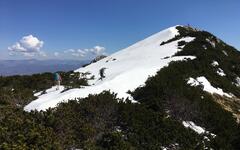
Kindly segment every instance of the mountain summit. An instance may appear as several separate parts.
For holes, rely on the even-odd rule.
[[[239,90],[240,70],[239,62],[240,56],[239,52],[216,37],[208,32],[199,30],[188,26],[175,26],[164,30],[111,55],[97,62],[76,70],[74,71],[80,73],[82,77],[87,77],[89,80],[89,85],[81,88],[68,90],[64,92],[53,90],[54,88],[48,90],[45,94],[38,96],[37,99],[26,106],[25,110],[29,111],[35,109],[40,110],[44,110],[50,107],[54,107],[59,103],[67,100],[81,97],[82,98],[86,97],[90,94],[98,94],[105,90],[109,90],[116,93],[118,98],[127,98],[135,102],[139,98],[129,94],[136,89],[145,85],[145,83],[150,76],[154,76],[158,71],[167,66],[172,62],[177,62],[182,61],[194,65],[189,68],[183,68],[190,71],[186,73],[184,72],[181,74],[186,78],[182,79],[190,87],[202,87],[202,90],[214,95],[218,100],[219,103],[226,109],[232,112],[239,120],[239,112],[232,103],[237,103],[238,106],[240,94]],[[100,79],[100,70],[104,68],[104,74],[105,78]],[[173,78],[172,82],[178,78]]]

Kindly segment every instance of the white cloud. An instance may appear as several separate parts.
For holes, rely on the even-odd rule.
[[[14,56],[16,54],[12,52],[9,52],[10,57],[11,56]]]
[[[23,55],[24,56],[28,57],[32,57],[37,55],[45,57],[47,56],[46,53],[40,50],[43,46],[44,42],[40,40],[32,35],[28,35],[23,37],[17,42],[11,46],[8,47],[9,53],[9,55],[13,55],[19,53]]]
[[[20,44],[23,45],[21,46],[28,50],[36,51],[41,50],[39,49],[43,46],[44,42],[39,40],[38,38],[31,35],[27,35],[29,36],[25,36],[20,40]]]
[[[43,51],[39,51],[39,53],[38,54],[43,57],[47,57],[47,54]]]
[[[58,52],[54,52],[54,56],[57,57],[61,54]]]
[[[64,53],[66,54],[70,54],[71,56],[78,57],[84,57],[85,56],[85,52],[80,49],[75,49],[77,50],[73,49],[67,49],[69,50],[65,50]]]
[[[24,52],[23,54],[22,52],[23,56],[28,57],[34,57],[35,55],[35,53],[28,53]]]
[[[15,44],[10,47],[8,47],[8,50],[13,51],[26,52],[27,50],[23,47],[22,47],[20,43],[16,42],[18,43]]]
[[[73,53],[70,55],[77,57],[84,57],[86,55],[79,53]]]
[[[69,49],[64,51],[63,54],[64,52],[67,56],[67,54],[74,57],[78,57],[82,58],[83,57],[90,58],[90,59],[97,56],[98,55],[104,54],[104,52],[106,49],[105,47],[99,46],[94,46],[93,48],[87,49]]]
[[[103,52],[105,49],[105,47],[100,46],[96,46],[92,49],[90,50],[96,54],[99,54]]]
[[[77,52],[82,54],[86,54],[86,51],[79,49],[78,48]]]
[[[69,50],[65,50],[64,53],[74,53],[76,51],[73,49],[67,49]]]

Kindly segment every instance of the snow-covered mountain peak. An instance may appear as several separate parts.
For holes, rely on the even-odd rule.
[[[102,82],[99,79],[99,70],[102,68],[106,68],[106,78],[104,81],[109,78],[113,77],[115,78],[116,76],[133,69],[142,68],[147,69],[143,66],[147,66],[150,68],[156,68],[160,69],[159,66],[159,62],[169,61],[171,59],[165,60],[162,58],[170,57],[180,50],[177,47],[179,40],[173,42],[166,45],[161,46],[160,44],[165,41],[167,41],[173,38],[179,34],[176,28],[178,26],[174,26],[164,30],[149,37],[134,44],[107,57],[103,59],[98,62],[85,67],[77,69],[76,72],[90,72],[89,76],[95,75],[95,80],[89,81],[92,86]],[[189,37],[182,39],[188,42],[192,41],[194,38]]]
[[[166,41],[174,37],[179,34],[178,30],[175,28],[178,26],[175,26],[168,28],[155,34],[154,34],[147,38],[136,43],[132,45],[125,49],[130,50],[137,50],[137,48],[144,46],[144,47],[150,45],[155,44],[159,44],[160,46],[161,42]]]
[[[74,72],[89,73],[88,78],[94,76],[94,80],[89,80],[89,86],[82,88],[76,89],[72,89],[65,92],[61,92],[55,91],[47,93],[38,97],[38,99],[32,102],[24,108],[28,111],[35,109],[40,110],[44,110],[50,107],[54,107],[60,102],[79,97],[83,98],[88,96],[90,94],[96,94],[100,93],[105,90],[109,90],[116,93],[119,98],[132,98],[128,93],[129,89],[131,91],[144,84],[148,77],[155,75],[157,71],[166,66],[172,61],[180,61],[188,59],[194,59],[194,56],[174,56],[174,54],[181,50],[178,46],[178,42],[181,41],[189,42],[195,39],[192,37],[185,37],[168,43],[164,45],[161,45],[162,42],[167,41],[175,37],[179,34],[176,28],[178,26],[174,26],[151,36],[141,41],[136,43],[129,47],[119,51],[95,63],[93,63],[83,68],[79,68]],[[100,79],[100,69],[105,68],[104,74],[106,78]]]

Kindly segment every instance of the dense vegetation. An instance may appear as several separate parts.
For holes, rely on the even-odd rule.
[[[191,87],[186,84],[186,80],[189,76],[189,74],[194,66],[193,64],[186,62],[176,62],[178,63],[173,63],[166,68],[161,69],[158,74],[158,75],[148,79],[145,86],[136,90],[133,94],[134,98],[151,110],[158,112],[162,112],[163,111],[167,112],[166,114],[177,120],[190,120],[194,122],[198,125],[206,128],[206,130],[217,135],[214,139],[211,140],[211,147],[215,149],[239,149],[240,134],[240,130],[239,126],[236,122],[231,113],[225,110],[217,103],[213,99],[211,95],[207,93],[202,91],[201,87]]]
[[[229,46],[209,33],[208,32],[196,30],[188,27],[177,27],[181,35],[162,43],[161,45],[167,44],[172,41],[179,40],[178,46],[183,49],[174,56],[187,55],[197,56],[194,60],[170,63],[169,66],[162,69],[153,77],[149,78],[144,86],[130,92],[134,98],[139,103],[132,103],[128,100],[117,99],[115,94],[108,91],[105,91],[97,95],[89,95],[87,98],[81,99],[70,100],[66,103],[59,103],[58,107],[38,112],[37,111],[27,112],[23,111],[23,106],[35,99],[34,94],[36,92],[43,91],[53,85],[53,74],[48,73],[24,76],[0,77],[0,149],[113,149],[118,149],[122,150],[131,149],[174,149],[217,149],[236,150],[240,149],[240,127],[237,123],[231,112],[224,109],[220,104],[216,102],[213,96],[203,91],[201,86],[192,87],[187,84],[187,79],[191,77],[195,78],[200,76],[204,76],[210,81],[213,86],[222,88],[226,92],[230,92],[240,98],[240,88],[232,84],[236,77],[240,75],[240,54],[234,48]],[[59,72],[63,79],[64,91],[73,88],[78,88],[87,84],[86,74],[82,74],[71,72]],[[210,133],[199,134],[190,129],[186,128],[182,125],[182,121],[192,121],[198,125],[205,128]],[[195,41],[188,43],[179,39],[187,36],[195,37]],[[224,70],[226,76],[220,76],[215,72],[219,67]],[[219,66],[215,67],[210,64],[214,61],[218,61]],[[216,137],[211,135],[211,133],[216,134]]]
[[[174,38],[162,43],[161,45],[167,44],[172,41],[178,40],[184,37],[193,37],[196,39],[189,43],[182,41],[178,42],[179,46],[185,45],[184,46],[181,51],[175,54],[175,56],[184,56],[189,55],[196,56],[196,59],[190,61],[176,62],[171,63],[169,66],[160,70],[157,75],[148,79],[145,86],[137,89],[133,94],[134,99],[145,105],[149,108],[157,112],[165,111],[169,115],[177,120],[189,120],[193,121],[199,125],[204,127],[209,131],[218,135],[211,142],[211,147],[215,149],[240,149],[239,140],[240,142],[240,129],[239,124],[236,123],[236,119],[233,118],[231,113],[227,111],[213,99],[211,95],[203,91],[201,86],[195,87],[191,87],[187,84],[187,80],[191,77],[196,78],[202,76],[206,77],[214,87],[220,87],[226,92],[230,92],[237,97],[240,97],[240,88],[234,84],[236,77],[240,75],[240,53],[234,48],[229,46],[208,32],[198,30],[187,27],[177,27],[180,33],[181,34]],[[226,76],[219,76],[216,72],[217,68],[223,69]],[[215,67],[211,65],[214,60],[218,62],[219,66]]]
[[[0,115],[0,149],[74,149],[78,148],[89,149],[157,149],[167,147],[171,149],[201,149],[204,147],[211,147],[217,149],[237,149],[239,138],[239,128],[232,116],[212,100],[210,95],[203,92],[200,88],[192,89],[183,82],[175,80],[185,71],[180,66],[189,68],[190,64],[186,62],[177,63],[173,63],[168,67],[161,70],[158,75],[149,79],[146,83],[146,87],[139,88],[132,95],[142,103],[121,102],[122,100],[117,99],[115,94],[106,91],[98,95],[90,95],[88,98],[72,100],[67,103],[61,103],[55,108],[40,112],[25,112],[20,108],[15,105],[1,104]],[[192,120],[198,124],[205,127],[210,132],[217,134],[217,138],[210,138],[210,142],[204,139],[204,135],[198,135],[193,131],[182,126],[181,120]],[[204,100],[198,97],[204,95]],[[175,83],[169,82],[174,79]],[[171,71],[172,76],[169,76]],[[167,109],[172,111],[166,111]]]
[[[68,103],[61,103],[57,108],[48,110],[44,112],[33,112],[29,113],[25,112],[21,109],[13,107],[5,107],[1,109],[0,122],[0,142],[0,149],[10,149],[14,148],[19,149],[44,149],[73,149],[77,148],[92,149],[156,149],[162,146],[169,146],[194,149],[194,148],[203,146],[197,142],[203,137],[201,137],[192,131],[185,128],[178,122],[170,118],[165,118],[163,114],[151,110],[140,104],[133,104],[129,102],[123,103],[121,100],[117,99],[115,95],[108,92],[104,92],[98,95],[91,95],[87,98],[69,101]]]

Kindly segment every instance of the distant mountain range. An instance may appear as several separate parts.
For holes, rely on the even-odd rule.
[[[38,73],[48,72],[63,71],[69,71],[74,70],[80,67],[85,64],[91,62],[86,60],[85,61],[81,60],[41,60],[31,59],[29,60],[0,60],[0,75],[4,76],[17,75],[28,75]]]

